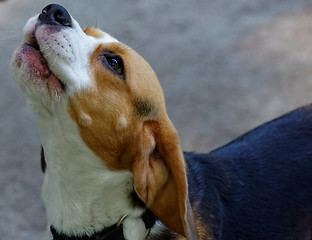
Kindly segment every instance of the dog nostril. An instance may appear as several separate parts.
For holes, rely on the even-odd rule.
[[[60,25],[68,27],[71,27],[72,21],[71,17],[65,8],[60,5],[56,4],[50,4],[44,8],[38,18],[41,22],[45,24],[56,25]]]
[[[41,14],[44,15],[48,13],[51,7],[51,5],[46,6],[44,9],[43,9]]]
[[[66,17],[61,11],[56,11],[54,15],[55,20],[62,25],[66,26],[70,26],[71,25]]]

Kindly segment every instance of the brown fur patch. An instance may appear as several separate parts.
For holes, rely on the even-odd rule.
[[[104,33],[100,30],[96,28],[90,27],[86,28],[84,31],[87,35],[92,36],[96,38],[100,38],[103,37]]]
[[[196,227],[198,234],[200,240],[211,240],[213,239],[210,233],[210,231],[209,227],[206,226],[203,222],[200,215],[198,214],[197,213],[195,221]],[[175,238],[175,240],[187,240],[186,238],[180,235]]]
[[[195,218],[195,222],[198,234],[201,240],[212,240],[212,238],[210,226],[207,226],[204,222],[198,210],[199,203],[198,202],[194,204],[193,203],[192,209],[193,207],[193,211]]]

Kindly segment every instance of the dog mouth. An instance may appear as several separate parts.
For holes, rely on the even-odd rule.
[[[17,65],[20,67],[25,66],[31,76],[36,80],[41,79],[41,83],[43,84],[45,83],[49,91],[53,91],[59,93],[66,91],[66,85],[52,72],[46,59],[35,36],[35,30],[29,34],[26,38],[26,42],[22,45],[19,52],[17,53],[16,58]]]

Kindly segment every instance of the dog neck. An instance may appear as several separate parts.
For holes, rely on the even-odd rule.
[[[47,116],[39,117],[40,135],[44,151],[44,156],[46,163],[46,168],[43,187],[43,198],[47,213],[48,224],[56,229],[60,232],[69,236],[76,236],[91,235],[115,224],[126,214],[127,216],[123,224],[123,231],[126,239],[143,239],[146,232],[146,228],[142,218],[145,208],[140,204],[135,204],[133,200],[134,191],[133,186],[133,174],[129,171],[111,171],[105,165],[86,145],[81,139],[77,128],[70,118],[63,116],[59,120],[54,122]]]

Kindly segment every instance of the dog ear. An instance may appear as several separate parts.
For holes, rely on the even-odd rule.
[[[150,121],[143,123],[140,133],[140,139],[135,161],[133,163],[134,185],[136,191],[140,198],[144,201],[146,205],[167,227],[175,231],[190,240],[199,239],[194,220],[193,215],[188,196],[188,189],[185,164],[183,154],[181,150],[177,134],[170,120],[168,119],[160,122]]]

